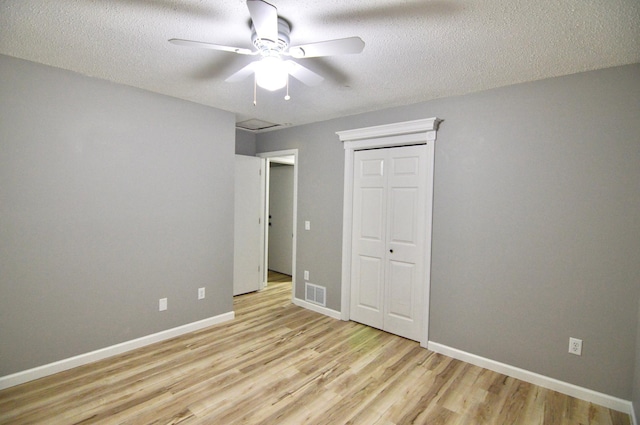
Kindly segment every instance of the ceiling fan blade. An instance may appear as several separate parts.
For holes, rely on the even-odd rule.
[[[290,47],[289,52],[290,55],[295,58],[303,58],[349,54],[361,53],[363,51],[365,44],[363,40],[359,37],[350,37],[348,38],[331,40]]]
[[[258,53],[257,51],[253,51],[249,49],[221,45],[210,43],[179,39],[170,39],[169,42],[176,45],[192,47],[197,47],[210,49],[215,50],[231,52],[244,55],[254,55]]]
[[[233,74],[224,80],[227,82],[238,82],[243,80],[255,72],[257,62],[255,61],[250,63]]]
[[[293,61],[289,60],[284,63],[287,65],[290,75],[309,86],[314,86],[319,84],[325,79],[316,73],[305,67]]]
[[[278,16],[276,7],[261,0],[247,0],[247,5],[257,36],[262,39],[267,39],[276,42],[278,41]]]

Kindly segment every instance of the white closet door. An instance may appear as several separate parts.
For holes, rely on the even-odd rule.
[[[426,188],[427,179],[425,167],[427,151],[425,145],[358,151],[354,153],[353,224],[352,231],[351,319],[410,339],[419,340],[422,322],[422,284],[424,280],[424,268]]]
[[[351,279],[351,304],[350,313],[351,319],[379,329],[383,329],[384,303],[384,277],[386,214],[386,188],[385,169],[386,153],[382,150],[355,151],[354,159],[353,224],[352,243],[353,249]]]
[[[426,145],[388,149],[387,217],[387,259],[385,265],[386,272],[385,313],[384,330],[414,340],[419,340],[422,322],[423,278],[424,264],[426,191],[425,186],[427,179],[425,173]]]

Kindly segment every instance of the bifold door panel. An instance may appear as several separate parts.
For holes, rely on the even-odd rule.
[[[350,319],[411,339],[419,340],[422,320],[422,284],[424,276],[425,229],[426,189],[429,177],[426,172],[426,145],[358,151],[354,154],[351,296]]]

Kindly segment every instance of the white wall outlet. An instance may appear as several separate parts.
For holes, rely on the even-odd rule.
[[[198,288],[198,299],[200,300],[205,298],[205,287],[200,287],[202,288]]]
[[[309,271],[305,270],[304,273],[304,280],[309,280]]]
[[[305,221],[305,230],[310,230],[310,221]]]
[[[168,306],[168,303],[167,298],[163,298],[159,299],[159,311],[163,311],[167,310]]]
[[[575,355],[581,356],[582,348],[582,341],[581,339],[573,338],[571,336],[569,343],[569,348],[568,352]]]

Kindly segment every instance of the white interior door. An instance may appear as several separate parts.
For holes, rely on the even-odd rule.
[[[234,213],[234,271],[233,296],[249,292],[260,290],[262,286],[263,238],[262,225],[264,211],[263,194],[264,159],[255,157],[235,155],[235,190]]]
[[[414,340],[420,340],[421,332],[424,271],[426,204],[426,145],[358,151],[354,154],[353,219],[352,234],[351,319]]]

